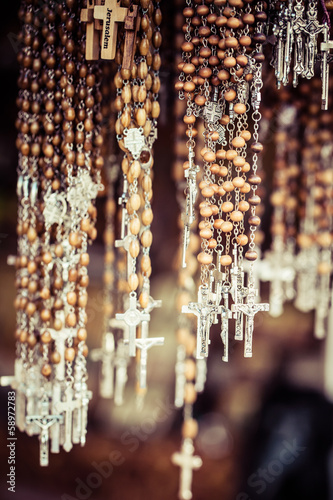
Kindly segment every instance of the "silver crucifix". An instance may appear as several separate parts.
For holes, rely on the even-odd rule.
[[[194,451],[193,441],[189,438],[184,438],[182,445],[181,452],[177,452],[172,455],[172,462],[180,467],[180,481],[178,497],[182,500],[190,500],[192,497],[192,482],[193,470],[199,469],[202,465],[202,460],[199,456],[193,455]]]

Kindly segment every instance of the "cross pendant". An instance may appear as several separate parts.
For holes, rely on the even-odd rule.
[[[129,337],[128,341],[129,345],[129,355],[134,358],[136,354],[136,329],[139,324],[143,321],[150,321],[150,314],[144,312],[140,312],[137,308],[137,296],[135,292],[131,292],[129,302],[130,302],[129,307],[124,313],[120,313],[116,314],[116,319],[123,320],[129,327]]]
[[[135,261],[135,259],[130,255],[129,248],[131,243],[135,238],[132,234],[128,234],[124,239],[118,240],[115,241],[115,247],[118,248],[123,248],[127,253],[127,280],[132,272],[132,271]]]
[[[55,375],[57,380],[62,381],[65,379],[65,355],[66,343],[67,339],[73,339],[76,335],[76,331],[72,328],[64,328],[58,331],[50,328],[47,328],[41,331],[43,332],[48,331],[51,335],[52,338],[55,342],[55,346],[57,351],[60,355],[60,362],[55,365]]]
[[[321,57],[321,66],[322,88],[322,99],[321,110],[327,110],[328,108],[329,80],[329,63],[328,59],[331,49],[333,49],[333,41],[328,39],[329,31],[327,26],[325,23],[324,28],[324,41],[321,43],[320,48],[322,54]]]
[[[136,47],[136,41],[137,33],[140,27],[140,18],[137,5],[132,5],[128,10],[125,20],[125,26],[124,24],[125,32],[125,37],[123,57],[122,66],[123,69],[130,69],[132,68]]]
[[[81,404],[81,400],[77,399],[73,401],[73,390],[71,386],[67,386],[65,393],[65,399],[57,404],[57,411],[61,413],[65,413],[65,440],[63,446],[64,450],[68,452],[72,449],[73,445],[72,444],[72,433],[73,413],[75,409],[79,408]]]
[[[164,344],[164,337],[148,337],[148,321],[142,321],[141,326],[141,338],[137,338],[135,341],[136,348],[140,349],[139,374],[139,385],[141,389],[145,389],[147,385],[147,357],[148,351],[151,347]]]
[[[233,304],[231,307],[233,311],[239,311],[246,316],[245,334],[244,353],[244,357],[252,357],[252,344],[254,325],[254,316],[260,311],[269,311],[269,304],[265,303],[255,303],[255,292],[252,288],[250,290],[245,304]]]
[[[26,417],[27,424],[33,424],[37,425],[40,429],[40,433],[39,437],[40,443],[40,466],[48,466],[49,462],[49,433],[50,427],[57,423],[62,422],[63,418],[61,415],[49,415],[49,403],[48,396],[44,395],[41,402],[41,415],[31,415]]]
[[[101,349],[95,349],[91,351],[91,359],[94,361],[102,361],[101,369],[100,380],[99,386],[100,396],[107,399],[113,397],[114,387],[114,365],[113,365],[115,353],[115,345],[113,333],[109,332],[104,335],[103,341],[103,345]]]
[[[182,444],[181,453],[177,452],[172,455],[172,462],[180,467],[180,477],[179,494],[178,492],[179,499],[186,500],[190,500],[192,497],[192,482],[193,470],[199,469],[202,465],[202,459],[198,456],[193,455],[194,451],[194,447],[191,438],[185,438]]]
[[[112,60],[115,58],[117,38],[117,23],[124,22],[127,14],[127,9],[120,6],[118,0],[105,0],[105,5],[94,5],[94,20],[101,20],[103,24],[103,28],[101,38],[101,59]]]

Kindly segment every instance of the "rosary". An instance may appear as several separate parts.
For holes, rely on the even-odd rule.
[[[149,335],[150,315],[163,304],[150,295],[153,179],[155,173],[153,149],[158,128],[162,34],[160,0],[22,0],[19,15],[21,24],[17,107],[18,196],[17,255],[7,259],[16,268],[16,358],[13,376],[1,377],[0,385],[10,385],[16,392],[16,427],[40,439],[40,466],[48,466],[49,452],[70,451],[74,444],[85,445],[89,399],[93,398],[87,384],[87,321],[89,245],[97,238],[95,197],[105,196],[103,315],[103,345],[89,354],[92,361],[100,362],[100,395],[122,406],[131,358],[136,361],[135,390],[137,409],[142,408],[147,389],[148,353],[164,343],[164,337]],[[176,158],[173,172],[180,211],[181,236],[176,307],[178,313],[175,406],[184,410],[181,451],[172,455],[172,462],[180,467],[179,499],[192,499],[192,474],[203,462],[194,452],[194,441],[200,428],[192,413],[198,392],[204,391],[211,334],[219,328],[223,349],[222,361],[229,361],[229,337],[244,343],[244,357],[251,357],[256,314],[269,311],[275,318],[283,314],[283,304],[288,300],[304,311],[315,310],[315,336],[322,339],[326,334],[333,293],[331,283],[332,219],[332,118],[327,112],[329,103],[331,48],[330,1],[274,0],[268,5],[264,0],[176,0],[182,14],[175,23],[182,40],[177,61],[178,77],[175,86],[179,98],[175,103]],[[265,236],[259,229],[263,211],[264,143],[274,122],[273,190],[267,203],[272,205],[271,246],[260,261]],[[272,70],[280,93],[265,87],[266,75]],[[269,281],[269,302],[260,300],[260,281]],[[272,92],[275,106],[260,105]]]

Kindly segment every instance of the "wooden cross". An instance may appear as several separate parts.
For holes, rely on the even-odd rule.
[[[41,406],[41,415],[31,415],[26,417],[27,424],[34,424],[38,426],[41,431],[39,436],[40,446],[40,466],[48,466],[49,462],[49,450],[48,446],[49,440],[49,431],[50,427],[57,423],[62,422],[64,416],[60,415],[49,415],[49,402],[48,398],[45,394],[42,399]]]
[[[202,465],[202,459],[198,456],[193,456],[194,451],[194,447],[190,438],[185,438],[182,444],[181,453],[177,452],[172,455],[172,462],[180,467],[180,479],[179,494],[178,492],[179,499],[186,500],[190,500],[192,497],[192,482],[193,470],[199,469]]]
[[[117,38],[117,22],[124,22],[127,14],[127,9],[120,6],[117,0],[105,0],[105,5],[94,5],[94,19],[98,19],[102,21],[103,25],[103,29],[101,39],[101,59],[110,60],[115,59]]]
[[[130,293],[130,301],[129,308],[123,313],[116,313],[116,319],[123,320],[129,327],[129,340],[128,338],[129,346],[129,355],[135,358],[136,352],[136,329],[139,324],[143,321],[150,321],[150,314],[142,312],[137,309],[137,297],[135,292]]]
[[[68,452],[72,449],[73,445],[72,444],[72,431],[73,411],[78,408],[82,404],[80,399],[73,400],[73,390],[71,386],[68,386],[65,391],[65,397],[64,401],[57,403],[57,410],[61,413],[65,413],[65,440],[63,446],[64,450]]]
[[[122,64],[122,68],[130,70],[132,68],[136,47],[136,41],[137,33],[140,27],[140,17],[138,14],[138,5],[132,5],[128,10],[125,20],[125,26],[124,24],[125,32],[125,38],[123,59]]]
[[[87,0],[87,8],[81,10],[80,19],[81,21],[86,23],[86,52],[85,52],[87,60],[99,60],[99,51],[100,47],[99,38],[99,32],[95,29],[94,12],[94,0]]]
[[[164,345],[164,337],[148,337],[148,321],[142,321],[141,326],[141,338],[135,339],[135,344],[138,349],[140,349],[139,379],[139,384],[141,389],[145,389],[147,384],[146,385],[147,373],[147,353],[150,348],[156,345]]]
[[[112,333],[109,332],[104,335],[103,341],[103,345],[101,349],[95,349],[91,351],[91,359],[94,361],[102,361],[101,369],[101,373],[99,386],[100,392],[101,397],[106,398],[112,398],[114,390],[114,369],[113,364],[115,353],[115,346],[114,337]]]

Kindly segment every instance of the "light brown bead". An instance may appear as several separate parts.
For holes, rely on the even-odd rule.
[[[222,232],[226,233],[231,232],[233,228],[233,224],[229,221],[226,221],[222,223],[221,228]]]
[[[43,322],[47,322],[50,321],[51,317],[51,312],[50,310],[45,308],[40,313],[40,317]]]
[[[142,213],[142,222],[145,226],[149,226],[152,223],[153,219],[153,213],[151,208],[146,208]]]
[[[147,247],[146,248],[151,246],[153,238],[152,232],[148,229],[144,231],[143,232],[141,236],[141,243],[143,247]]]
[[[231,265],[232,261],[232,259],[230,255],[222,255],[220,258],[220,262],[222,266],[227,266]]]
[[[59,352],[58,351],[54,351],[54,353],[53,351],[50,357],[50,361],[51,359],[52,364],[59,364],[61,360],[61,357]]]
[[[41,372],[44,377],[48,377],[50,376],[52,372],[52,368],[50,364],[47,363],[42,366]]]
[[[235,159],[237,155],[238,157],[237,151],[231,149],[226,151],[226,159],[230,161],[233,161],[234,157]]]
[[[238,188],[242,188],[243,187],[245,183],[245,179],[242,177],[235,177],[232,181],[233,185]]]
[[[238,222],[242,221],[244,216],[242,212],[238,210],[234,210],[230,215],[230,219],[234,222]]]
[[[227,201],[223,203],[221,207],[222,212],[226,213],[231,212],[234,208],[233,202]]]
[[[245,258],[250,261],[253,261],[257,259],[257,253],[255,251],[249,250],[245,253]]]
[[[198,425],[197,421],[192,418],[188,419],[185,419],[182,426],[182,436],[184,439],[188,438],[193,440],[194,439],[195,439],[198,433]]]
[[[88,300],[88,294],[85,292],[81,292],[78,298],[78,306],[82,308],[85,308],[87,304]]]
[[[190,383],[186,383],[185,388],[184,395],[184,399],[187,404],[192,404],[196,401],[197,395],[194,384]]]
[[[136,193],[135,193],[130,197],[129,202],[129,203],[132,209],[135,211],[139,210],[140,206],[141,206],[141,202],[140,195]]]
[[[238,208],[241,212],[245,212],[249,210],[250,206],[250,205],[247,201],[243,200],[242,199],[239,203]]]
[[[136,239],[132,241],[131,242],[129,246],[129,252],[132,258],[136,258],[139,254],[140,250],[140,245],[137,239]]]
[[[234,190],[234,186],[232,182],[230,181],[225,181],[222,186],[223,188],[226,192],[230,192]]]
[[[234,112],[238,114],[244,114],[246,111],[246,105],[242,103],[236,103],[234,106]]]
[[[186,380],[191,381],[195,379],[196,373],[196,365],[193,359],[187,359],[185,362],[185,372]]]
[[[51,342],[52,341],[52,337],[49,331],[47,329],[46,332],[45,330],[41,336],[41,341],[43,344],[47,344]]]
[[[67,300],[68,304],[72,306],[76,305],[77,300],[77,296],[75,292],[72,291],[67,293]]]
[[[90,257],[89,259],[89,254],[85,252],[80,255],[80,264],[83,266],[87,266],[89,265]]]
[[[224,96],[225,100],[229,102],[233,101],[236,97],[236,91],[233,89],[228,89],[224,94]]]
[[[71,362],[75,359],[75,349],[73,347],[69,347],[65,349],[65,356],[64,356],[66,361]]]
[[[131,273],[128,279],[128,283],[129,285],[130,291],[134,291],[138,288],[139,284],[139,279],[137,274],[135,273]]]
[[[148,272],[151,268],[151,260],[149,256],[147,255],[143,255],[141,261],[141,269],[143,273]]]
[[[245,246],[248,242],[248,238],[245,234],[241,234],[237,236],[236,240],[238,245],[243,246]]]
[[[134,218],[130,220],[129,227],[131,234],[136,235],[139,233],[141,224],[140,225],[140,221],[138,217],[134,217]]]
[[[77,320],[76,315],[75,313],[69,313],[66,317],[65,322],[66,320],[66,326],[71,327],[75,327],[76,325]]]
[[[238,137],[234,137],[232,141],[232,144],[234,148],[241,148],[245,146],[245,139],[243,137],[239,136]]]
[[[207,252],[200,252],[197,257],[198,262],[202,265],[207,265],[211,264],[213,260],[213,256],[210,254],[205,253]]]

